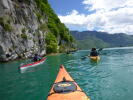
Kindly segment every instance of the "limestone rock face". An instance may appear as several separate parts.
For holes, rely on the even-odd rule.
[[[39,30],[39,28],[41,24],[45,24],[47,21],[47,16],[43,17],[40,21],[37,17],[37,13],[40,13],[39,9],[38,9],[35,1],[33,0],[0,0],[0,61],[6,61],[13,60],[19,58],[26,58],[30,57],[34,54],[37,53],[43,55],[47,54],[46,53],[45,47],[45,34],[50,31],[47,29],[44,31]]]

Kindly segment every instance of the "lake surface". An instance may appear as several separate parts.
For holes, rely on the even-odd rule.
[[[46,100],[47,96],[54,81],[56,77],[60,64],[64,64],[67,70],[73,78],[92,100],[133,100],[133,47],[128,47],[124,48],[112,48],[104,49],[101,53],[101,58],[100,62],[96,63],[92,62],[87,58],[85,59],[81,59],[83,55],[84,56],[85,56],[90,52],[86,50],[78,51],[76,53],[67,55],[68,54],[62,54],[54,56],[48,56],[46,62],[43,64],[33,68],[28,69],[28,70],[23,73],[20,73],[18,69],[20,64],[23,63],[30,61],[28,60],[22,60],[0,64],[0,100]]]

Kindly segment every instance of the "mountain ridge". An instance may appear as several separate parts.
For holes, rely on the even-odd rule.
[[[94,37],[103,41],[103,43],[107,44],[109,45],[104,45],[100,47],[112,47],[127,46],[133,46],[133,35],[128,35],[123,33],[111,34],[110,34],[106,32],[89,31],[81,31],[83,32],[75,31],[70,31],[70,32],[75,38],[79,43],[80,45],[81,41],[84,42],[82,41],[87,42],[84,40],[91,40],[91,37]],[[94,47],[96,47],[98,46],[96,46],[94,44]],[[93,47],[93,46],[90,46],[92,47],[88,47],[91,48]],[[97,44],[98,45],[98,41]],[[83,49],[85,49],[84,47]],[[93,38],[92,39],[93,41]],[[89,46],[89,43],[88,44]]]

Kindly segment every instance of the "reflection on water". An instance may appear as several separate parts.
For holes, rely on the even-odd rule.
[[[39,67],[40,65],[32,67],[26,67],[28,68],[22,69],[18,68],[20,73],[23,73],[34,72],[42,69]]]
[[[92,67],[93,66],[97,66],[100,62],[101,61],[97,61],[89,60]]]

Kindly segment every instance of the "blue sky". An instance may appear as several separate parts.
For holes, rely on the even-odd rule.
[[[66,15],[70,12],[71,12],[72,9],[74,9],[80,12],[81,13],[85,13],[86,14],[89,12],[85,10],[83,4],[82,5],[83,0],[49,0],[49,4],[50,3],[52,8],[53,8],[56,13],[56,14],[61,15]]]
[[[66,26],[71,30],[79,30],[77,31],[89,30],[93,31],[93,30],[106,32],[111,33],[122,33],[133,34],[133,0],[49,0],[49,2],[51,5],[51,6],[60,19],[63,24],[64,22]]]

